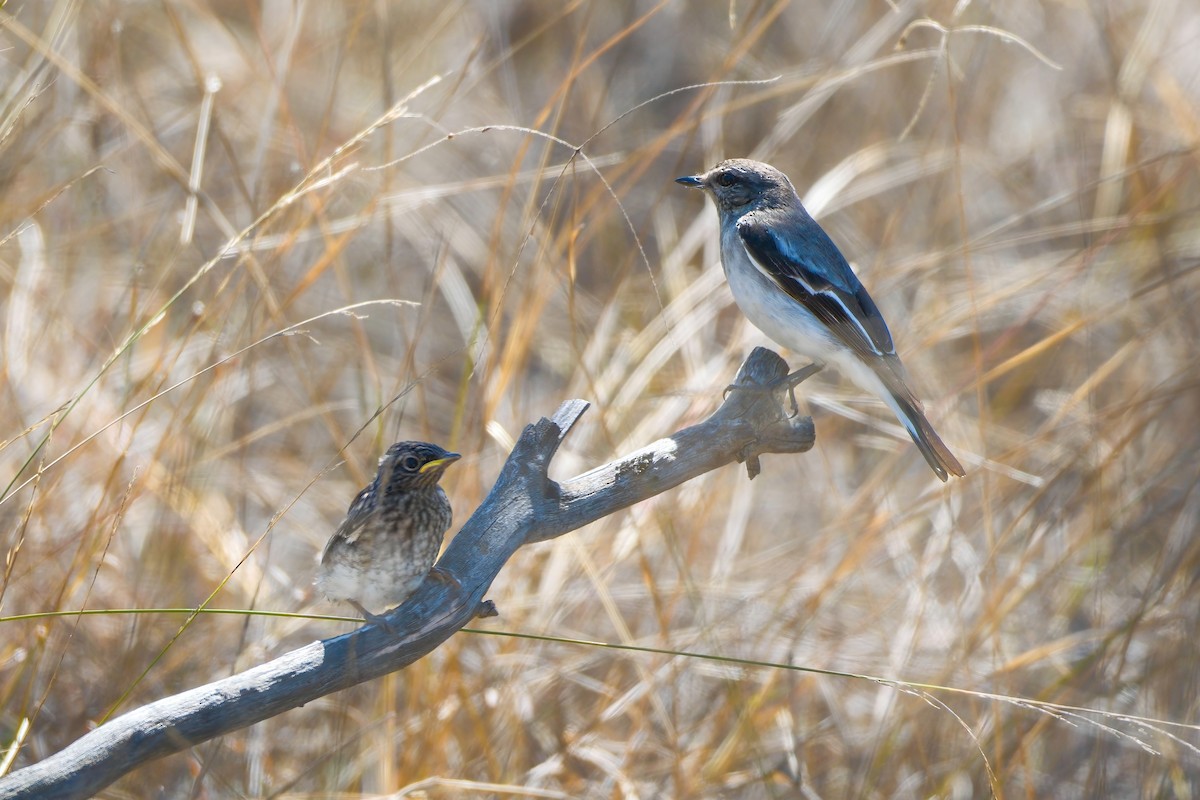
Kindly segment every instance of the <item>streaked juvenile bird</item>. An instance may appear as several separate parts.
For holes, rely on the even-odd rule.
[[[347,513],[325,547],[314,584],[330,600],[348,602],[367,620],[388,627],[380,614],[406,600],[429,575],[456,584],[458,580],[433,566],[452,517],[452,508],[446,494],[438,483],[446,468],[461,456],[430,443],[406,441],[393,444],[381,459],[375,479],[356,496]]]
[[[745,158],[723,161],[703,174],[677,178],[679,184],[704,190],[713,198],[719,214],[722,266],[736,302],[748,319],[776,342],[816,361],[818,368],[830,363],[864,390],[882,399],[898,418],[938,477],[945,482],[949,474],[964,476],[963,467],[940,438],[924,414],[922,404],[907,385],[907,377],[881,313],[832,240],[804,208],[788,177],[772,166]],[[811,374],[803,369],[793,375]]]

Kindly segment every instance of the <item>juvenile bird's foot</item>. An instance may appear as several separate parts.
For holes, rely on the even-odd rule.
[[[448,571],[438,566],[433,566],[429,572],[428,577],[450,586],[453,591],[462,590],[462,585],[458,578]]]
[[[790,420],[799,414],[798,403],[795,396],[795,387],[825,367],[824,363],[813,363],[778,379],[772,383],[764,385],[750,384],[731,384],[724,388],[723,399],[732,391],[747,391],[756,393],[773,394],[782,388],[786,388],[791,406],[791,413],[787,415]]]
[[[450,572],[438,566],[433,566],[428,574],[427,580],[432,580],[447,586],[449,593],[445,602],[450,605],[457,601],[463,593],[463,587],[459,579]]]
[[[396,631],[391,626],[385,616],[373,614],[355,600],[346,601],[355,608],[362,616],[364,621],[380,627],[392,635],[396,635]]]

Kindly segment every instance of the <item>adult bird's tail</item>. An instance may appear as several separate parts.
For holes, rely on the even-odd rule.
[[[948,481],[948,473],[960,477],[964,476],[965,472],[961,464],[938,435],[919,406],[908,402],[906,398],[896,398],[902,414],[899,419],[930,466],[942,481]]]
[[[964,468],[936,432],[925,415],[921,404],[905,382],[900,367],[890,363],[875,371],[887,391],[881,396],[896,415],[932,469],[943,482],[947,481],[949,473],[959,478],[965,475]]]

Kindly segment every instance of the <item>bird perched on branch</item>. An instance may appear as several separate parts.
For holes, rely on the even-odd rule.
[[[834,243],[804,208],[789,179],[773,166],[743,158],[722,161],[704,174],[677,178],[677,183],[704,190],[714,199],[720,219],[722,265],[736,302],[748,319],[775,341],[816,361],[818,368],[829,362],[863,389],[883,399],[902,424],[940,480],[965,475],[961,465],[930,424],[917,397],[907,385],[907,376],[882,315]],[[813,370],[793,372],[789,389]]]
[[[329,600],[348,602],[369,621],[388,627],[385,621],[371,610],[381,613],[405,601],[421,584],[427,575],[456,584],[456,578],[433,566],[452,517],[452,509],[445,491],[437,484],[447,467],[461,457],[433,444],[406,440],[392,445],[381,459],[375,480],[359,493],[323,551],[315,583]]]

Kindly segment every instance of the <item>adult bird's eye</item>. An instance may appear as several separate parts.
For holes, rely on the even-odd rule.
[[[733,175],[727,172],[721,172],[716,178],[716,182],[723,187],[731,187],[736,181]]]
[[[414,472],[418,471],[421,465],[420,460],[416,457],[411,455],[406,457],[401,461],[401,465],[404,470],[410,472]]]

